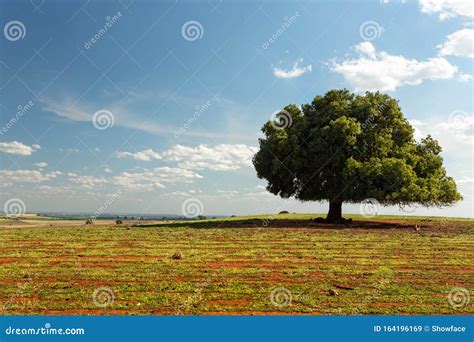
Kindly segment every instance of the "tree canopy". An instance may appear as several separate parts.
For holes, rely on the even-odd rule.
[[[441,147],[430,135],[418,142],[414,138],[414,130],[401,111],[397,101],[386,94],[367,92],[363,95],[356,95],[345,89],[328,91],[324,96],[316,96],[312,102],[299,107],[293,104],[287,106],[261,128],[266,138],[259,139],[260,148],[253,160],[258,177],[268,180],[267,190],[284,198],[293,197],[302,201],[330,201],[330,208],[327,221],[341,220],[341,206],[343,202],[357,203],[369,199],[375,199],[383,205],[406,205],[441,206],[450,205],[461,199],[453,179],[447,175],[440,155]]]

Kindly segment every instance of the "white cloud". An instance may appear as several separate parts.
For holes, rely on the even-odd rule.
[[[142,151],[133,153],[131,152],[117,152],[116,155],[119,159],[120,158],[130,157],[136,160],[149,161],[153,159],[161,159],[161,156],[156,152],[151,149],[147,149]]]
[[[158,188],[164,188],[166,184],[189,183],[202,178],[202,176],[190,170],[178,168],[163,167],[159,167],[152,170],[145,170],[142,172],[123,172],[116,176],[107,178],[108,177],[98,177],[87,175],[78,175],[74,173],[68,173],[69,179],[70,182],[87,189],[96,189],[104,185],[109,185],[121,187],[127,190],[138,191],[152,191]]]
[[[345,80],[354,88],[356,92],[368,91],[393,91],[398,87],[405,85],[416,85],[420,84],[425,80],[450,79],[457,73],[457,67],[452,65],[444,57],[438,57],[430,58],[424,61],[420,61],[413,59],[408,59],[402,56],[391,55],[383,51],[377,52],[370,42],[364,42],[354,47],[359,54],[358,58],[346,60],[339,63],[335,61],[332,62],[331,69],[336,72],[344,76]]]
[[[471,146],[471,156],[473,152],[472,147],[474,147],[474,115],[470,115],[464,112],[453,112],[449,119],[436,125],[435,128],[441,133],[438,135],[442,136],[442,140],[450,140],[446,141],[446,145],[456,144],[458,149],[464,149],[460,146],[464,145]]]
[[[35,163],[34,165],[40,168],[44,168],[48,166],[49,165],[45,162],[37,162],[39,163]]]
[[[218,171],[238,170],[242,167],[251,165],[252,156],[257,152],[258,148],[240,144],[231,145],[227,144],[217,145],[213,147],[202,144],[196,147],[190,147],[178,145],[162,153],[164,160],[169,161],[176,161],[180,167],[188,169],[208,169]]]
[[[420,7],[422,12],[429,14],[438,14],[439,19],[443,20],[459,16],[463,17],[474,18],[474,8],[471,0],[419,0]]]
[[[109,167],[106,167],[104,170],[104,172],[109,173],[113,172],[112,171]]]
[[[363,42],[355,46],[355,50],[360,53],[358,54],[364,55],[372,59],[375,59],[376,57],[376,51],[374,46],[369,42]]]
[[[425,124],[419,120],[414,119],[410,119],[409,122],[413,127],[414,129],[414,137],[416,141],[419,141],[427,135],[424,135],[421,127]]]
[[[0,177],[2,180],[2,186],[10,186],[16,183],[38,183],[48,181],[53,179],[62,174],[61,172],[55,171],[47,173],[43,173],[39,171],[35,170],[0,170]]]
[[[35,144],[29,146],[17,141],[12,141],[10,142],[0,142],[0,152],[4,152],[6,153],[19,155],[23,155],[25,156],[30,155],[35,151],[41,148],[39,145]]]
[[[474,76],[470,74],[461,73],[458,75],[458,79],[463,82],[466,82],[474,79]]]
[[[78,175],[74,174],[74,176],[69,176],[70,182],[71,182],[85,188],[90,189],[96,188],[98,186],[109,183],[109,180],[103,177],[99,177],[84,175]]]
[[[50,196],[55,195],[55,196],[62,195],[71,195],[76,193],[76,189],[66,186],[58,186],[42,185],[37,188],[37,190],[38,190],[44,195]]]
[[[442,44],[437,46],[440,50],[439,52],[441,56],[446,56],[448,55],[465,57],[474,58],[474,29],[465,28],[457,31],[447,36],[447,40]]]
[[[160,159],[167,162],[178,162],[179,167],[186,169],[208,169],[218,171],[222,171],[235,170],[239,169],[243,166],[249,166],[253,155],[257,152],[257,148],[241,144],[224,144],[213,146],[208,146],[202,144],[196,147],[191,147],[180,145],[176,145],[169,149],[159,153],[149,149],[138,152],[119,152],[115,154],[119,158],[130,157],[137,160],[148,161],[155,159]]]
[[[202,176],[192,171],[179,168],[159,167],[152,170],[147,170],[143,172],[133,172],[135,173],[123,172],[112,179],[114,183],[129,190],[142,191],[151,191],[157,188],[164,188],[166,183],[174,184],[179,183],[191,183],[196,180],[202,178]]]
[[[301,59],[293,65],[292,69],[288,70],[285,70],[280,68],[274,67],[274,76],[278,78],[287,79],[295,78],[300,76],[307,72],[311,72],[312,70],[312,65],[310,64],[304,67],[300,67],[298,64],[304,60]]]
[[[443,149],[444,154],[454,160],[466,160],[466,158],[472,160],[474,145],[474,116],[465,112],[459,111],[455,111],[450,115],[448,119],[442,120],[438,118],[433,118],[429,120],[422,121],[418,120],[409,120],[412,125],[415,129],[415,137],[417,140],[429,134],[438,140]]]

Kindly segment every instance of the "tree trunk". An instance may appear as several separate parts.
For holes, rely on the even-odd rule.
[[[329,206],[329,211],[327,215],[326,220],[328,222],[335,222],[342,221],[342,202],[332,201],[330,201]]]

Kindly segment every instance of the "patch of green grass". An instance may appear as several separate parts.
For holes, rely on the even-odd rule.
[[[472,232],[458,230],[428,231],[369,230],[324,228],[310,229],[248,227],[195,229],[194,222],[187,222],[188,227],[161,225],[157,227],[89,226],[0,229],[0,307],[2,314],[265,314],[473,314],[472,303],[455,309],[449,305],[447,294],[452,288],[461,287],[472,292],[474,285],[473,253],[474,241]],[[98,307],[93,300],[94,290],[105,286],[113,291],[114,302],[105,307]],[[272,291],[283,288],[282,297],[272,298]],[[170,257],[178,250],[184,255],[180,261]],[[465,221],[466,227],[472,228],[472,221]],[[331,295],[330,289],[336,290],[336,295]]]

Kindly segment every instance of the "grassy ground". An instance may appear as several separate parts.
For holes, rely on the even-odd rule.
[[[470,314],[474,313],[472,302],[456,308],[449,304],[447,293],[454,288],[461,287],[472,293],[474,289],[474,221],[463,219],[380,217],[371,222],[358,222],[345,226],[330,226],[308,222],[313,215],[279,215],[221,220],[157,224],[153,227],[100,225],[54,226],[0,228],[0,314]],[[183,257],[177,260],[170,258],[178,250]]]

